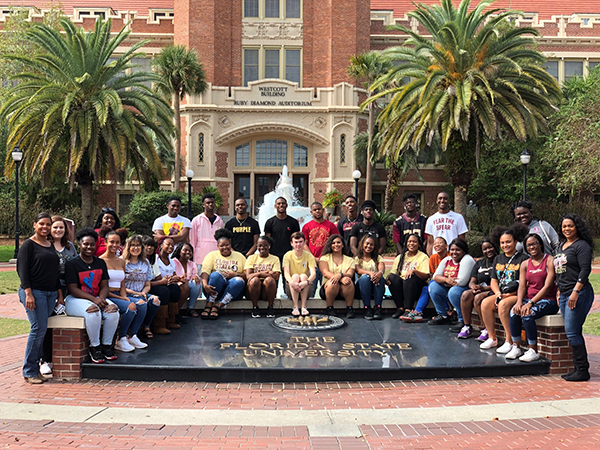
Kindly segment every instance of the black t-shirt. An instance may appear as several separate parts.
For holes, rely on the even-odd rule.
[[[104,260],[94,256],[91,264],[85,263],[79,256],[68,261],[65,266],[65,279],[67,286],[71,284],[76,284],[79,289],[97,298],[100,291],[100,285],[102,280],[109,280],[107,266]]]
[[[260,228],[258,222],[253,218],[248,216],[245,220],[240,221],[235,217],[231,219],[225,224],[224,228],[230,230],[233,234],[232,249],[241,253],[245,256],[254,244],[254,235],[260,235]]]
[[[520,270],[520,264],[529,258],[528,255],[524,254],[521,252],[517,252],[511,257],[501,254],[495,257],[493,265],[495,266],[491,273],[491,277],[497,280],[502,294],[507,293],[516,292],[518,289]]]
[[[354,219],[349,219],[347,215],[338,221],[337,227],[339,234],[343,236],[345,247],[345,254],[351,257],[350,240],[352,227],[357,223],[362,222],[363,218],[362,214],[358,214],[358,216]]]
[[[45,247],[36,243],[28,238],[19,249],[17,261],[17,271],[21,281],[21,288],[25,289],[29,288],[48,292],[56,290],[60,287],[59,273],[60,271],[60,264],[59,259],[52,245]]]
[[[554,258],[554,264],[558,287],[561,292],[567,292],[573,289],[578,281],[586,286],[589,282],[589,275],[591,272],[591,264],[593,256],[593,252],[591,247],[586,241],[579,239],[563,250],[564,242],[560,245]]]
[[[415,221],[407,221],[402,214],[394,223],[393,226],[399,235],[399,242],[402,248],[405,249],[406,241],[410,235],[415,234],[419,236],[423,244],[421,250],[425,247],[425,229],[427,218],[424,214],[419,214]]]
[[[479,285],[490,286],[491,279],[491,275],[494,268],[494,261],[490,262],[487,258],[484,257],[477,261],[473,269],[471,274],[471,278],[476,278]]]
[[[357,245],[365,234],[367,234],[376,239],[386,238],[386,231],[384,227],[380,224],[376,223],[369,225],[365,225],[364,222],[359,222],[352,227],[351,232],[351,237],[357,237]]]
[[[265,224],[264,231],[266,234],[270,234],[271,238],[274,240],[274,244],[270,251],[270,253],[277,256],[281,259],[289,251],[293,249],[290,242],[291,236],[294,232],[300,231],[299,221],[289,215],[284,219],[280,219],[276,216],[269,218]]]

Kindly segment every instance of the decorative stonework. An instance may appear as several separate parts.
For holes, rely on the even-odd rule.
[[[301,23],[275,22],[256,22],[244,22],[242,25],[242,40],[303,40],[303,28]]]
[[[231,120],[226,116],[221,116],[218,120],[219,125],[223,128],[229,128],[232,124]]]
[[[334,124],[336,125],[342,123],[348,124],[351,125],[352,123],[352,117],[348,115],[344,115],[342,116],[335,116],[334,119]]]
[[[320,129],[324,128],[326,126],[327,122],[325,118],[321,116],[320,116],[316,118],[314,122],[314,126]]]
[[[325,138],[306,128],[290,124],[263,123],[261,124],[251,124],[233,129],[225,133],[215,140],[215,144],[222,145],[235,140],[242,136],[246,136],[250,134],[265,133],[281,133],[294,135],[302,137],[311,142],[324,147],[329,145],[329,141]]]
[[[209,122],[211,117],[209,114],[195,114],[191,116],[191,123],[193,124],[199,121]]]

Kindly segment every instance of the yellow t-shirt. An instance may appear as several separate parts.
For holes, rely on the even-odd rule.
[[[316,262],[314,256],[310,252],[304,251],[300,258],[296,257],[293,250],[286,252],[283,258],[283,268],[289,267],[290,275],[299,274],[297,275],[305,274],[310,277],[310,268],[316,268]]]
[[[333,254],[331,253],[321,257],[319,261],[327,262],[329,271],[335,274],[340,273],[346,273],[350,269],[355,267],[355,263],[354,259],[348,256],[343,255],[343,259],[340,265],[336,264],[333,260]],[[323,275],[323,284],[330,280]]]
[[[377,259],[372,259],[368,262],[363,260],[356,257],[354,259],[355,265],[363,270],[369,271],[372,272],[377,272],[378,266],[382,259],[381,255],[377,255]]]
[[[429,273],[429,257],[424,253],[419,250],[415,256],[409,256],[407,251],[403,264],[403,265],[400,271],[398,270],[400,261],[402,255],[398,255],[394,261],[392,268],[390,273],[398,274],[401,278],[405,279],[405,275],[408,270],[413,269],[423,273]]]
[[[281,272],[281,267],[280,262],[278,257],[274,255],[270,255],[265,258],[261,258],[259,254],[255,253],[250,256],[247,260],[245,265],[245,269],[253,269],[253,273],[270,271]]]
[[[232,272],[236,272],[243,275],[246,262],[246,258],[240,253],[232,250],[230,257],[223,257],[218,250],[208,253],[204,259],[202,265],[202,273],[206,273],[210,275],[212,272],[217,271],[221,273]]]

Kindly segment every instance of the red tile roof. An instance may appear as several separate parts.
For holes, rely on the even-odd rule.
[[[60,4],[65,14],[70,15],[73,13],[73,8],[110,8],[116,12],[124,11],[137,12],[138,15],[147,16],[150,9],[173,9],[174,0],[61,0],[60,2],[56,0],[0,0],[0,6],[12,6],[35,7],[41,9],[49,9],[51,4],[56,5]]]
[[[595,0],[498,0],[491,6],[494,8],[504,8],[539,14],[539,19],[549,19],[554,15],[589,14],[600,14],[600,1]],[[393,11],[394,17],[402,17],[409,11],[416,9],[411,0],[371,0],[371,10],[384,10]],[[440,0],[415,0],[415,3],[422,3],[430,5],[435,4],[439,4]],[[472,5],[478,4],[478,0],[472,0]],[[455,5],[459,4],[460,0],[453,0]]]

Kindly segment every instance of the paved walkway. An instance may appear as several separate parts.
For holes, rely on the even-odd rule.
[[[115,449],[186,448],[235,449],[244,448],[317,449],[482,448],[600,449],[600,337],[587,337],[593,379],[586,383],[567,383],[557,376],[458,379],[371,383],[279,383],[275,384],[152,382],[133,382],[102,380],[84,380],[80,382],[50,381],[41,386],[26,385],[22,380],[21,367],[27,336],[0,339],[0,445],[4,448],[106,448]],[[23,318],[22,308],[14,294],[0,296],[0,316]]]

